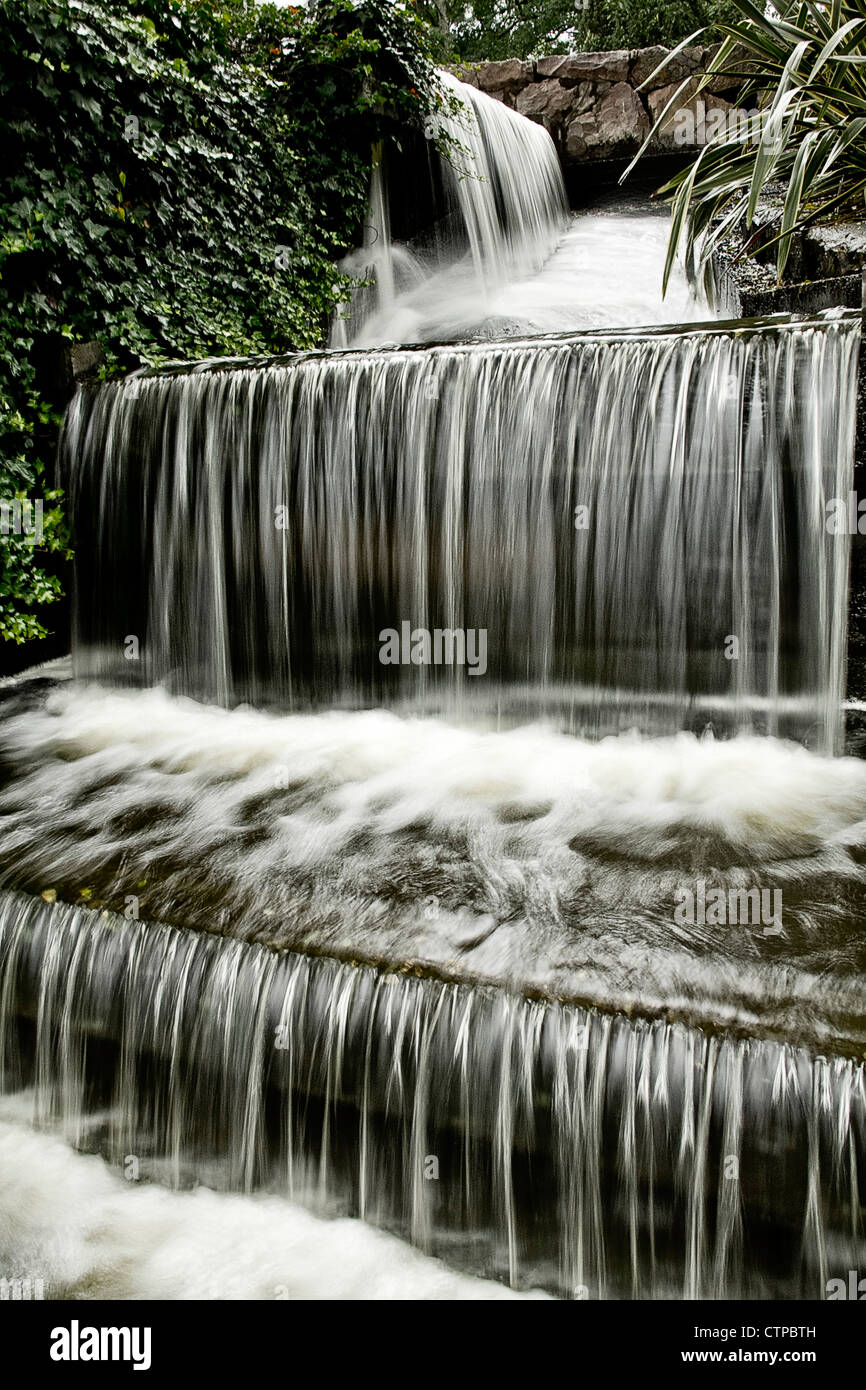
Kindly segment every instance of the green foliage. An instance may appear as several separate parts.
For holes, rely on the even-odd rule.
[[[637,48],[655,45],[674,46],[699,29],[708,30],[707,38],[712,38],[718,25],[731,17],[733,10],[731,0],[650,0],[590,0],[580,34],[581,46],[587,48]]]
[[[732,12],[732,0],[589,0],[584,6],[569,0],[460,0],[428,0],[429,10],[446,6],[452,42],[461,59],[468,61],[537,56],[554,53],[643,47],[656,44],[673,45],[698,29],[715,26]]]
[[[397,124],[421,123],[437,98],[426,27],[413,8],[379,0],[322,0],[311,19],[303,9],[278,9],[244,0],[3,0],[0,4],[0,134],[6,171],[0,189],[0,498],[45,498],[42,542],[18,535],[0,535],[0,635],[18,642],[46,631],[33,609],[57,598],[61,585],[43,568],[45,554],[69,545],[56,491],[48,490],[59,414],[69,385],[62,369],[69,346],[95,340],[103,349],[107,371],[185,357],[272,352],[316,346],[347,283],[334,264],[355,237],[365,209],[371,143],[392,136]]]
[[[739,106],[762,112],[759,130],[733,139],[729,130],[707,143],[692,166],[675,177],[662,191],[672,200],[673,212],[666,273],[666,284],[681,242],[685,241],[687,267],[692,276],[706,275],[714,250],[721,240],[736,234],[745,236],[744,256],[775,245],[777,273],[781,280],[795,231],[831,214],[862,212],[866,191],[866,18],[861,5],[834,0],[828,4],[776,2],[776,17],[769,17],[749,0],[735,0],[739,20],[725,27],[726,38],[700,87],[722,73],[743,82]],[[784,189],[784,202],[773,236],[749,234],[761,196],[779,185]]]

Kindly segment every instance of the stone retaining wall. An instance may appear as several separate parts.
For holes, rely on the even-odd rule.
[[[669,154],[681,149],[686,152],[700,146],[707,118],[712,111],[730,112],[737,93],[725,86],[726,79],[718,79],[697,99],[693,93],[715,49],[695,46],[684,50],[642,90],[638,91],[670,51],[661,47],[563,55],[525,61],[516,59],[459,66],[454,75],[548,128],[565,168],[590,162],[628,159],[636,152],[679,84],[687,79],[689,84],[650,147],[655,154]],[[683,140],[683,122],[676,123],[676,111],[684,108],[692,113],[695,140]]]

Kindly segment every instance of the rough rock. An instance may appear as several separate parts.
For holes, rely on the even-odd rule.
[[[676,56],[641,95],[635,90],[651,75],[670,50],[659,46],[647,49],[553,55],[533,62],[513,59],[477,64],[464,64],[454,69],[455,75],[544,126],[554,138],[564,164],[627,157],[636,152],[669,99],[685,81],[683,95],[666,122],[666,129],[653,140],[652,149],[657,152],[696,148],[702,142],[699,137],[701,109],[705,118],[715,111],[728,111],[735,96],[730,79],[718,78],[701,94],[702,108],[695,101],[698,82],[717,49],[692,45]],[[689,110],[694,118],[694,140],[683,143],[683,123],[676,124],[676,110]]]
[[[481,64],[478,70],[478,85],[481,90],[491,94],[495,92],[518,92],[534,80],[533,63],[516,59],[509,59]]]
[[[664,125],[654,138],[654,143],[663,148],[688,147],[705,143],[700,134],[700,121],[705,120],[712,111],[729,112],[732,104],[706,90],[696,97],[698,78],[691,78],[687,83],[681,97],[665,119]],[[653,123],[657,120],[667,103],[677,90],[679,83],[675,83],[649,94],[649,105]],[[682,142],[682,121],[677,120],[678,113],[684,111],[691,113],[696,139],[692,142]]]
[[[564,153],[567,160],[573,162],[578,162],[586,159],[589,149],[586,138],[586,126],[578,119],[574,119],[567,128]]]
[[[459,81],[477,88],[479,85],[479,75],[481,64],[459,64],[451,70],[453,74]]]
[[[69,358],[72,375],[77,380],[85,378],[95,373],[104,362],[104,350],[97,341],[72,344],[69,350]]]
[[[564,113],[571,110],[575,96],[573,89],[564,88],[555,78],[533,83],[520,92],[516,99],[516,109],[522,114],[548,126],[559,124]]]
[[[536,70],[539,78],[556,78],[565,85],[572,86],[585,81],[605,81],[614,84],[627,81],[630,62],[633,56],[627,49],[604,52],[555,56],[539,59],[536,64]]]
[[[693,75],[705,71],[706,63],[711,50],[703,47],[689,47],[676,56],[653,80],[651,85],[647,90],[652,91],[672,84],[676,84]],[[647,81],[670,50],[662,46],[655,46],[647,49],[634,51],[630,56],[632,60],[628,77],[630,84],[637,88]]]
[[[601,100],[595,110],[577,118],[579,129],[572,141],[572,147],[581,133],[589,150],[598,158],[609,158],[634,151],[650,131],[650,121],[639,97],[627,83],[623,82],[613,86]]]

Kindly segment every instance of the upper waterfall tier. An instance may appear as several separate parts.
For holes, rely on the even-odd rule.
[[[332,345],[370,346],[390,342],[420,341],[454,335],[458,326],[466,322],[467,300],[478,317],[494,292],[507,282],[538,272],[557,245],[566,227],[567,199],[554,144],[544,128],[444,72],[439,74],[444,88],[442,112],[428,128],[429,150],[438,194],[435,223],[411,246],[394,244],[383,152],[375,151],[365,243],[345,264],[350,273],[369,276],[371,284],[357,290],[333,325]]]
[[[593,733],[637,725],[650,732],[714,725],[796,734],[826,749],[835,741],[844,674],[849,537],[828,525],[828,507],[850,489],[859,319],[838,314],[819,320],[600,334],[422,350],[326,353],[265,365],[141,377],[79,393],[69,412],[64,445],[77,525],[76,664],[82,676],[170,687],[225,703],[399,705],[516,719],[548,714],[569,730]]]

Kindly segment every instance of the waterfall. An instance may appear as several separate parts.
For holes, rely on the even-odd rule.
[[[859,1207],[866,1155],[866,1080],[862,1063],[813,1057],[792,1046],[703,1035],[675,1024],[637,1022],[584,1009],[317,959],[6,894],[0,903],[0,1070],[8,1084],[34,1085],[36,1119],[59,1127],[73,1144],[96,1148],[118,1167],[134,1157],[142,1173],[183,1185],[198,1177],[241,1191],[263,1188],[302,1198],[323,1210],[346,1210],[402,1233],[424,1248],[517,1285],[538,1284],[567,1297],[822,1297],[827,1278],[862,1266],[865,1250]]]
[[[427,138],[444,152],[433,154],[445,204],[439,219],[425,234],[421,246],[396,246],[392,237],[382,145],[373,151],[369,221],[363,246],[345,261],[346,272],[369,277],[336,317],[331,336],[332,347],[356,346],[460,336],[467,326],[482,318],[492,292],[502,285],[540,270],[566,230],[567,200],[556,150],[546,130],[481,92],[441,72],[442,100],[440,112],[428,122]]]
[[[320,354],[226,368],[220,364],[141,376],[78,393],[68,414],[64,450],[77,527],[75,662],[81,677],[154,684],[225,703],[244,701],[285,707],[384,704],[511,720],[548,716],[572,732],[595,734],[636,726],[650,733],[705,726],[796,735],[828,750],[837,738],[844,677],[848,537],[828,532],[827,504],[848,494],[851,479],[859,318],[840,312],[819,319],[580,334],[511,342]],[[459,648],[475,642],[475,665]]]
[[[629,228],[570,228],[554,147],[543,128],[443,75],[443,112],[429,132],[437,214],[421,234],[403,237],[384,151],[374,151],[368,229],[346,268],[366,278],[333,327],[333,351],[176,365],[78,389],[65,418],[61,455],[75,526],[74,677],[65,684],[51,672],[0,691],[0,1007],[0,1148],[16,1153],[5,1117],[26,1105],[40,1143],[58,1135],[127,1176],[302,1202],[321,1217],[354,1216],[446,1261],[453,1269],[568,1298],[817,1298],[864,1265],[866,764],[840,757],[860,315],[845,311],[699,326],[680,282],[676,325],[642,327],[651,298],[631,295],[628,266],[603,305],[580,258],[603,247],[608,282],[635,239]],[[2,1258],[24,1259],[28,1240],[14,1222]]]

